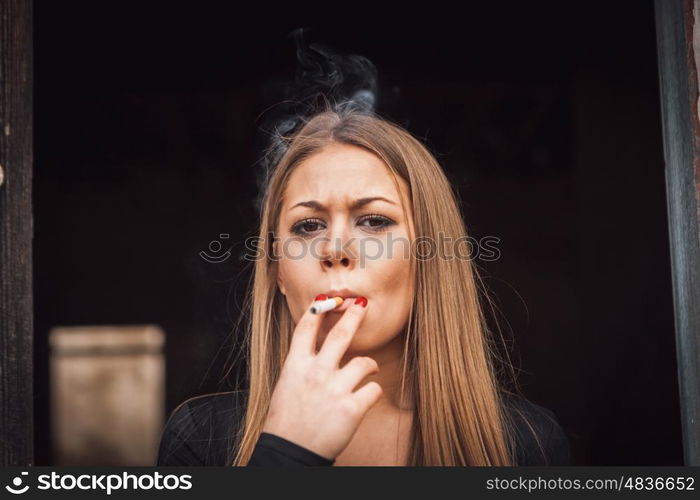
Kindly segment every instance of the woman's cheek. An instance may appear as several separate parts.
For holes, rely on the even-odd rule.
[[[390,252],[392,260],[406,264],[410,261],[411,248],[411,244],[406,233],[393,234],[393,237],[390,242],[391,248]]]
[[[385,259],[387,255],[387,249],[386,242],[379,238],[369,237],[361,240],[359,248],[359,262],[361,268],[366,268],[369,263]]]
[[[392,327],[393,321],[384,321],[383,315],[375,310],[374,315],[372,311],[368,311],[349,348],[349,351],[358,352],[365,352],[375,350],[390,341],[395,335]],[[376,318],[382,318],[378,321]]]
[[[281,249],[282,255],[281,254],[282,259],[291,263],[295,263],[308,257],[308,251],[306,243],[298,238],[288,238],[283,241]]]

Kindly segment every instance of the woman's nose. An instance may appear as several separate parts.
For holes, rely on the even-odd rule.
[[[327,268],[331,268],[335,266],[340,267],[349,268],[351,261],[348,257],[343,257],[341,258],[334,258],[324,259],[322,262],[323,266]]]
[[[352,237],[344,237],[340,235],[335,235],[330,239],[332,240],[324,243],[323,252],[320,259],[323,267],[328,268],[337,267],[348,268],[352,267],[354,262],[358,258],[355,254],[355,246]]]
[[[330,246],[329,250],[324,254],[321,260],[323,266],[327,268],[338,267],[349,268],[352,264],[355,258],[349,246],[349,243],[342,241]]]

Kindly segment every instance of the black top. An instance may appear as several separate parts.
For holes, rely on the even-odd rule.
[[[236,391],[198,396],[187,400],[173,410],[162,433],[158,454],[157,465],[166,466],[230,466],[234,456],[234,437],[242,419],[246,403],[244,391]],[[572,465],[569,442],[554,413],[525,399],[508,397],[506,408],[513,417],[516,429],[516,465]],[[288,465],[331,466],[334,462],[292,442],[272,434],[262,432],[248,466]],[[529,427],[514,408],[520,409],[540,437],[543,451],[539,447]]]

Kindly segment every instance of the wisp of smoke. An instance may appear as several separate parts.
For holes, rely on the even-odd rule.
[[[320,43],[307,43],[305,36],[306,28],[297,28],[289,34],[295,41],[298,64],[294,81],[287,84],[283,90],[283,99],[269,114],[262,129],[267,135],[264,155],[259,162],[261,167],[257,178],[260,195],[256,201],[256,205],[259,211],[262,200],[262,192],[272,169],[287,149],[289,138],[299,126],[328,104],[334,109],[340,111],[352,110],[364,113],[374,113],[378,99],[377,69],[371,61],[363,56],[354,54],[342,55]]]

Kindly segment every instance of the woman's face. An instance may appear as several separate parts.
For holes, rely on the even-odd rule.
[[[284,193],[277,232],[278,284],[296,324],[316,296],[331,290],[348,289],[368,299],[367,313],[346,354],[368,352],[381,348],[405,329],[413,296],[413,282],[410,270],[411,241],[414,231],[407,183],[399,177],[400,193],[396,188],[389,169],[383,161],[373,154],[357,146],[333,144],[299,164],[292,173]],[[342,315],[342,311],[325,312],[318,340],[319,348],[330,329]],[[407,208],[409,220],[404,218],[401,206],[402,200]]]

